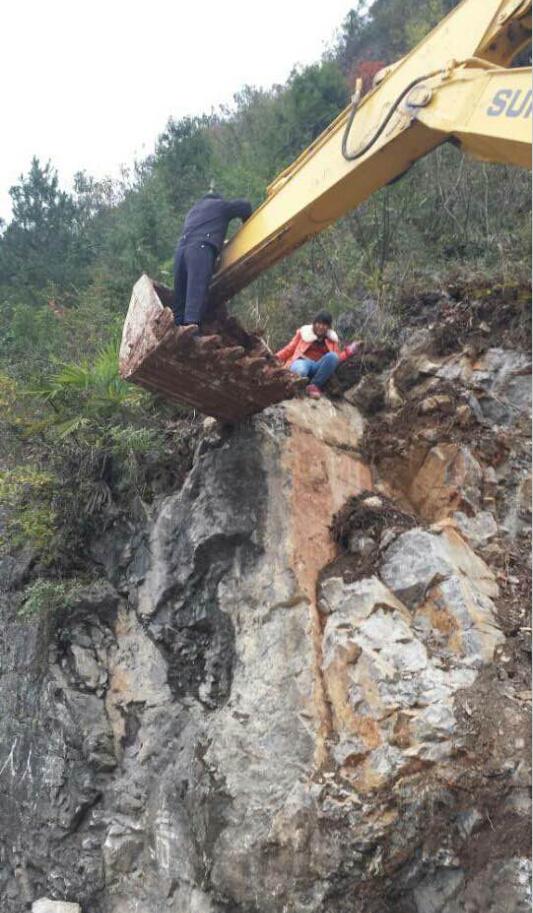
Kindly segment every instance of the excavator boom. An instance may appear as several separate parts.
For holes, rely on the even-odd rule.
[[[486,72],[490,66],[499,74],[531,39],[531,0],[463,0],[427,37],[405,57],[377,75],[377,86],[359,102],[351,125],[354,105],[347,107],[327,129],[268,187],[267,198],[225,248],[211,291],[213,304],[228,300],[262,272],[367,199],[370,195],[408,170],[411,165],[447,139],[462,142],[456,130],[457,97],[461,110],[477,110],[479,118],[483,119],[482,104],[486,100],[463,75],[466,68]],[[523,147],[519,163],[528,166],[531,146],[530,111],[522,118],[485,118],[488,134],[484,144],[482,132],[477,146],[486,161],[517,164],[516,156],[508,157],[504,142],[493,144],[494,131],[506,134],[509,127],[519,133]],[[442,129],[435,130],[425,125],[411,99],[422,94],[429,81],[432,95],[424,110],[426,114],[431,107],[439,108]],[[446,102],[451,93],[439,92],[449,82],[458,86],[453,105]],[[510,71],[506,85],[513,91],[519,91],[524,84],[524,77],[513,89],[514,71]],[[473,151],[465,143],[465,152]],[[388,116],[386,127],[379,132]]]
[[[249,335],[225,314],[224,303],[267,269],[409,169],[413,163],[444,142],[452,141],[477,159],[530,167],[532,97],[530,68],[508,69],[508,65],[531,38],[531,0],[463,0],[413,51],[377,75],[373,90],[361,99],[357,90],[351,104],[268,188],[267,197],[223,251],[218,269],[212,280],[209,296],[212,336],[226,339],[218,348],[218,360],[203,360],[201,342],[194,355],[188,354],[195,366],[194,374],[181,370],[184,354],[177,345],[177,330],[167,314],[165,333],[138,331],[156,318],[158,299],[162,309],[171,292],[140,296],[151,304],[144,312],[135,293],[126,320],[120,358],[121,376],[163,393],[173,386],[172,398],[195,405],[203,412],[232,421],[265,407],[267,398],[271,403],[299,392],[292,376],[278,367],[264,344]],[[224,350],[238,345],[247,352],[249,373],[232,355],[231,368],[223,371]],[[214,383],[221,376],[225,382]]]

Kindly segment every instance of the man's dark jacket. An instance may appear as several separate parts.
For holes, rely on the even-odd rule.
[[[181,241],[188,245],[190,242],[208,243],[220,254],[229,222],[234,218],[241,218],[243,222],[247,220],[253,211],[249,202],[243,199],[225,200],[216,194],[208,194],[202,198],[190,209],[185,219]]]

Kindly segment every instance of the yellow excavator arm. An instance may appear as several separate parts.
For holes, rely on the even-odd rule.
[[[505,69],[531,39],[531,0],[463,0],[423,41],[404,58],[377,74],[375,88],[360,100],[357,91],[352,102],[308,149],[269,186],[266,199],[225,248],[220,265],[212,284],[212,303],[228,300],[261,273],[410,168],[413,163],[447,140],[459,144],[467,153],[487,161],[530,166],[532,97],[530,68]]]
[[[531,0],[463,0],[416,48],[399,61],[377,73],[373,89],[361,99],[358,85],[350,106],[269,186],[265,200],[223,250],[220,264],[210,286],[209,301],[212,324],[199,341],[179,344],[171,308],[172,292],[144,277],[136,284],[126,320],[120,355],[121,376],[216,417],[232,422],[297,393],[298,379],[280,366],[259,337],[248,335],[220,306],[268,268],[409,169],[413,163],[447,140],[455,143],[472,156],[490,161],[530,167],[532,97],[530,68],[508,69],[509,64],[531,39]]]

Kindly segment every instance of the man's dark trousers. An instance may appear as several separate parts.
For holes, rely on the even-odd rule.
[[[176,250],[174,265],[174,284],[175,298],[174,311],[176,324],[199,324],[204,316],[209,284],[214,268],[217,252],[211,244],[204,242],[187,242],[181,241]]]

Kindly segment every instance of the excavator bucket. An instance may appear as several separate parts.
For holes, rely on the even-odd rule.
[[[202,335],[194,338],[175,325],[171,306],[173,295],[171,290],[143,275],[135,285],[123,330],[119,361],[120,376],[172,401],[194,407],[204,414],[232,423],[262,410],[267,406],[298,395],[305,382],[281,366],[259,335],[247,333],[234,317],[229,317],[223,308],[202,327]]]

